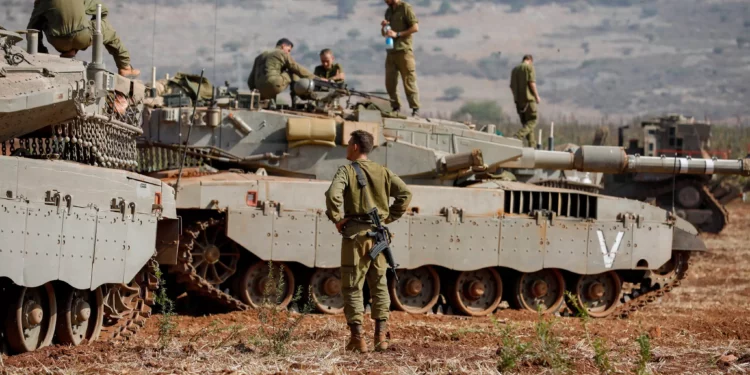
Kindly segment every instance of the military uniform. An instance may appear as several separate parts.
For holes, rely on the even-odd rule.
[[[537,119],[537,103],[534,95],[529,86],[530,82],[535,82],[535,73],[533,65],[524,63],[513,68],[510,79],[510,87],[512,91],[518,115],[523,126],[514,136],[520,140],[527,139],[529,143],[529,147],[535,147],[536,143],[534,131]]]
[[[366,279],[369,286],[373,302],[372,307],[372,319],[385,322],[389,317],[390,298],[388,291],[386,273],[388,266],[385,256],[381,253],[373,261],[368,254],[374,243],[372,238],[366,235],[373,226],[368,222],[366,213],[373,207],[377,208],[381,221],[387,224],[400,218],[405,212],[411,200],[411,193],[404,182],[387,168],[369,160],[356,160],[367,180],[367,184],[362,190],[357,182],[356,172],[352,165],[345,165],[338,169],[326,194],[327,217],[336,224],[345,217],[350,219],[342,229],[341,262],[342,290],[345,303],[344,312],[348,324],[362,324],[364,311],[362,288]],[[395,197],[394,203],[388,207],[389,197]],[[340,210],[343,205],[343,218]]]
[[[344,73],[344,70],[339,63],[332,64],[330,69],[327,70],[321,65],[316,66],[313,72],[315,76],[328,79],[332,78],[340,73]],[[340,82],[344,80],[337,79],[336,82]]]
[[[273,99],[280,93],[286,89],[292,81],[293,75],[296,77],[311,78],[314,76],[307,69],[299,65],[290,55],[279,48],[264,52],[257,57],[254,61],[253,67],[248,79],[247,83],[250,90],[257,89],[261,95],[261,99]]]
[[[417,85],[416,64],[412,46],[412,34],[404,37],[394,38],[394,47],[387,51],[385,66],[385,83],[386,89],[390,97],[393,101],[392,108],[400,108],[400,103],[397,90],[399,74],[403,81],[405,91],[410,108],[414,109],[418,109],[420,105],[419,100],[419,94]],[[402,32],[412,27],[418,20],[412,8],[408,3],[402,1],[394,8],[388,7],[385,13],[385,19],[389,22],[391,29],[395,32]]]
[[[98,0],[35,0],[31,18],[26,28],[39,30],[46,34],[48,42],[59,52],[63,53],[73,50],[85,50],[92,44],[96,26],[95,20],[97,5],[102,3]],[[108,8],[102,4],[102,17],[101,28],[104,46],[113,57],[118,68],[125,69],[130,67],[130,56],[115,31],[107,21]],[[39,51],[46,54],[47,50],[43,43],[43,38],[39,38]]]

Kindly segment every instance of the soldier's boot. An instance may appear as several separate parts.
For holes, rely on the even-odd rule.
[[[374,343],[375,351],[384,351],[388,349],[388,341],[390,337],[387,327],[387,320],[376,320],[375,324]]]
[[[419,109],[417,108],[413,108],[412,112],[412,116],[414,117],[418,117],[419,115]]]
[[[126,67],[128,68],[120,68],[118,72],[118,74],[125,77],[130,76],[137,76],[140,74],[140,70],[136,69],[131,66]]]
[[[345,348],[348,351],[358,351],[363,353],[367,351],[367,345],[365,340],[363,336],[363,329],[361,324],[349,324],[351,335],[350,339]]]

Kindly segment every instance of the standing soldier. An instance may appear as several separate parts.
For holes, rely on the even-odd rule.
[[[366,214],[373,206],[377,208],[381,221],[387,224],[400,218],[405,212],[411,200],[411,193],[403,181],[388,169],[368,159],[368,155],[374,146],[372,134],[362,130],[356,130],[350,134],[347,149],[347,159],[353,163],[339,167],[326,194],[327,215],[343,236],[341,248],[341,265],[342,291],[345,303],[344,312],[352,335],[345,350],[365,352],[367,348],[363,335],[362,323],[363,319],[363,298],[362,289],[366,278],[372,298],[372,317],[375,322],[374,347],[376,351],[387,350],[388,344],[386,340],[390,301],[386,273],[388,266],[385,256],[382,252],[373,261],[368,255],[371,248],[375,245],[372,237],[366,235],[374,227]],[[364,186],[358,185],[358,174],[367,182]],[[388,205],[390,196],[395,198],[392,205]],[[341,210],[342,205],[344,213],[342,218]]]
[[[335,82],[343,82],[345,79],[345,74],[343,68],[339,63],[335,63],[335,57],[330,49],[323,49],[320,53],[320,57],[321,65],[316,66],[314,70],[314,75],[322,79]]]
[[[419,97],[416,73],[416,64],[412,46],[412,35],[419,30],[418,20],[411,6],[406,2],[399,0],[384,0],[388,7],[385,13],[385,18],[381,23],[381,36],[393,38],[393,49],[388,49],[385,65],[385,81],[386,89],[392,101],[392,109],[397,112],[401,109],[397,90],[399,74],[401,75],[405,91],[413,116],[417,116],[419,109]],[[388,24],[391,29],[386,31]]]
[[[311,78],[314,76],[307,69],[301,66],[292,58],[290,54],[293,48],[293,43],[286,38],[282,38],[277,42],[276,47],[257,56],[247,82],[250,90],[256,89],[260,92],[262,100],[269,99],[275,99],[277,95],[286,89],[292,81],[292,75],[296,75],[304,78]]]
[[[74,1],[58,0],[35,0],[31,17],[26,29],[37,29],[47,36],[48,42],[64,57],[70,58],[75,57],[78,51],[87,49],[92,43],[95,30],[95,20],[97,5],[102,3],[98,0],[78,0]],[[101,26],[104,46],[114,59],[120,75],[125,76],[137,76],[141,71],[132,68],[128,51],[122,44],[114,29],[110,26],[106,19],[108,12],[107,7],[102,4],[102,15]],[[39,37],[38,45],[39,52],[47,53],[47,49],[43,43],[43,38]]]
[[[512,71],[510,79],[510,88],[513,94],[515,105],[523,127],[515,134],[515,138],[522,139],[527,138],[530,147],[535,147],[536,143],[534,132],[537,119],[537,104],[541,102],[537,89],[535,81],[535,73],[533,65],[533,57],[530,55],[525,55],[522,60],[521,64],[515,67]]]

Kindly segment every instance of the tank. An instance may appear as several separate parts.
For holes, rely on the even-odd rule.
[[[666,209],[674,209],[677,215],[691,222],[701,231],[711,233],[720,233],[728,221],[729,217],[724,205],[741,196],[739,190],[708,175],[679,175],[644,173],[631,173],[620,175],[605,175],[603,194],[641,200],[653,200],[657,205]],[[642,122],[639,130],[624,126],[618,130],[618,144],[626,149],[628,153],[650,156],[665,155],[669,156],[709,158],[711,124],[696,122],[694,118],[677,115],[670,115]],[[727,157],[726,153],[719,153],[712,156]]]
[[[388,278],[393,308],[415,314],[444,311],[479,317],[493,313],[503,300],[517,308],[550,313],[564,309],[566,289],[593,317],[624,316],[678,286],[686,274],[691,253],[707,250],[693,225],[668,211],[645,202],[507,180],[499,173],[503,168],[556,170],[601,173],[668,173],[693,174],[748,174],[750,165],[747,160],[713,160],[627,155],[621,147],[581,146],[573,152],[524,149],[520,141],[473,129],[472,125],[436,119],[408,118],[377,109],[378,101],[369,94],[304,81],[294,106],[279,105],[270,111],[255,93],[224,87],[215,89],[212,100],[180,95],[154,99],[144,118],[144,142],[139,145],[139,165],[145,172],[175,186],[177,211],[184,221],[177,266],[169,269],[191,293],[209,297],[230,308],[243,309],[259,306],[268,283],[268,262],[283,264],[286,283],[279,304],[287,307],[297,285],[310,290],[309,297],[322,313],[343,313],[340,273],[340,236],[325,215],[324,194],[336,169],[344,163],[348,135],[357,128],[373,133],[377,144],[369,158],[390,168],[409,184],[414,197],[405,217],[390,225],[399,279]],[[310,94],[305,87],[320,89]]]
[[[122,339],[132,336],[150,315],[153,293],[158,286],[156,276],[157,255],[176,247],[178,222],[175,207],[174,189],[158,180],[125,169],[135,169],[135,137],[141,134],[140,119],[145,86],[107,71],[101,60],[101,32],[94,35],[94,60],[90,63],[36,52],[38,33],[34,30],[26,30],[27,50],[18,45],[23,39],[21,34],[0,28],[0,173],[4,176],[0,182],[0,301],[2,320],[0,344],[4,353],[29,352],[54,343],[77,345],[98,340]]]

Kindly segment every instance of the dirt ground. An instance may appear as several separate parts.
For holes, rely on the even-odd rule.
[[[735,203],[730,206],[731,222],[720,236],[705,236],[710,252],[693,258],[687,279],[681,286],[658,302],[624,320],[614,319],[591,320],[586,324],[579,318],[558,317],[542,320],[534,313],[509,310],[499,311],[494,317],[474,318],[440,315],[413,316],[401,313],[392,314],[392,347],[385,353],[350,354],[344,351],[347,335],[344,318],[339,316],[306,315],[294,330],[272,331],[273,327],[286,327],[298,321],[299,314],[262,316],[256,311],[195,317],[181,316],[172,319],[177,325],[170,335],[158,334],[171,321],[155,314],[135,338],[122,343],[100,343],[78,347],[48,347],[33,353],[3,358],[3,372],[11,374],[42,373],[79,374],[296,374],[472,374],[499,373],[498,366],[505,357],[506,373],[536,374],[545,373],[596,374],[601,373],[703,374],[750,373],[750,217],[750,205]],[[365,327],[371,345],[372,324]],[[285,332],[291,332],[289,342],[284,346]]]

